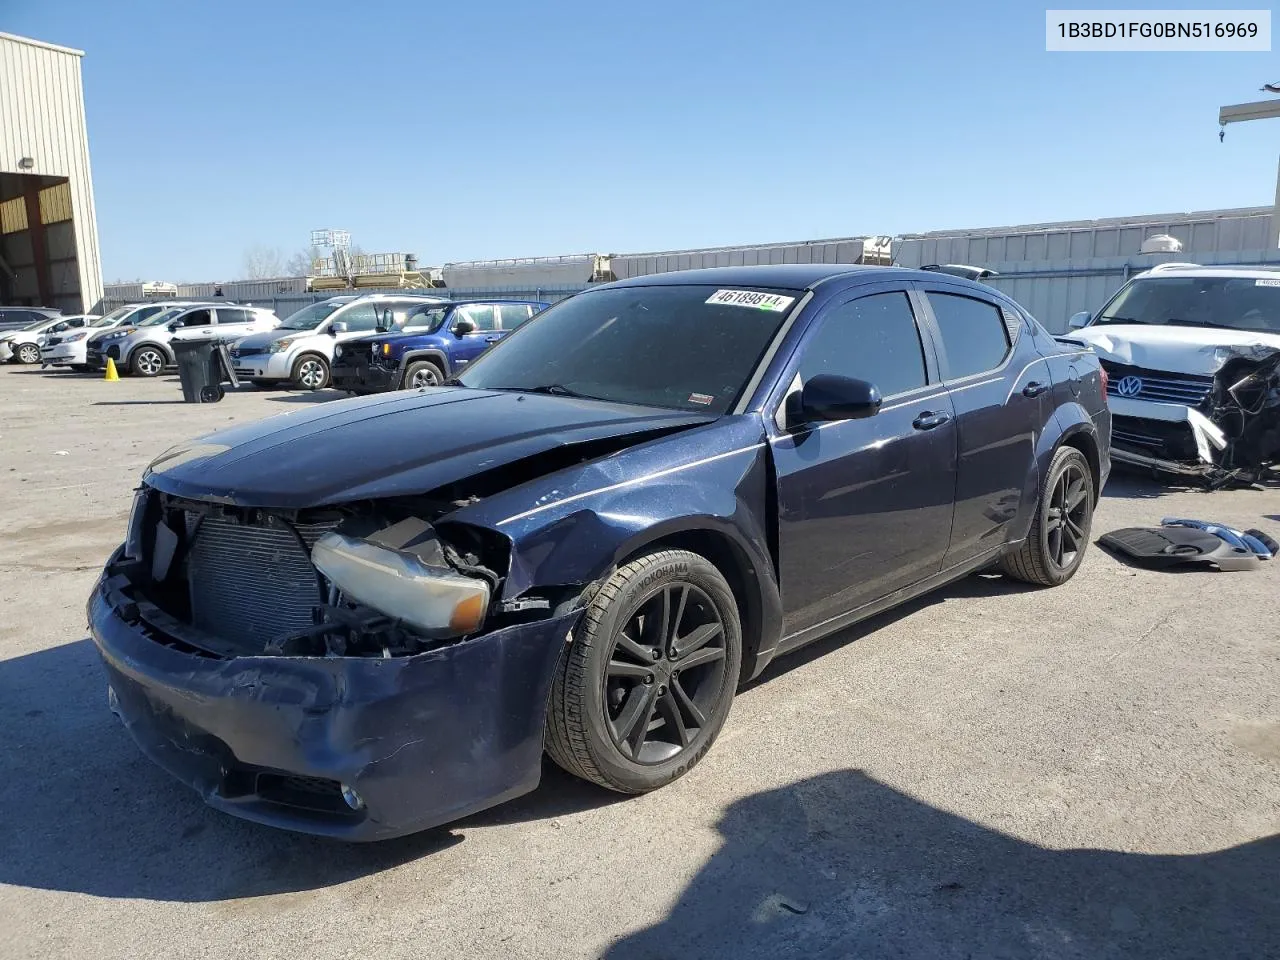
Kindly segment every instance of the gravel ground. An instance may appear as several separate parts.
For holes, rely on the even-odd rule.
[[[549,766],[536,793],[451,827],[380,845],[346,846],[249,825],[213,811],[142,758],[106,706],[103,676],[85,632],[84,602],[103,560],[123,535],[130,491],[146,462],[168,445],[226,425],[288,412],[335,395],[244,390],[214,405],[183,406],[174,379],[114,382],[8,366],[0,370],[0,729],[0,957],[46,958],[300,957],[835,957],[1280,957],[1280,563],[1252,573],[1150,572],[1127,568],[1093,547],[1076,579],[1055,591],[1030,590],[996,577],[976,577],[785,659],[739,696],[719,744],[690,776],[655,794],[626,800],[579,783]],[[1280,533],[1280,490],[1197,493],[1117,477],[1096,514],[1095,533],[1180,513]]]

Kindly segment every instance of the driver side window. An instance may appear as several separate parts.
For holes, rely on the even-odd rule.
[[[334,319],[346,323],[348,332],[363,331],[371,332],[376,329],[379,317],[377,306],[372,302],[357,304],[338,314]]]
[[[212,323],[211,311],[207,310],[196,310],[183,316],[179,322],[181,327],[193,327],[206,326]]]
[[[804,349],[798,372],[805,383],[816,374],[828,374],[863,380],[874,384],[885,398],[925,386],[928,382],[923,350],[915,318],[905,291],[867,296],[829,308],[820,319],[820,327]]]
[[[471,304],[459,307],[454,321],[460,316],[470,320],[475,323],[477,332],[484,331],[492,331],[496,329],[495,312],[493,304]]]

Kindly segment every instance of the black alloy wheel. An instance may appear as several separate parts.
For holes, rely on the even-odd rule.
[[[725,629],[715,606],[704,591],[688,582],[662,585],[645,600],[615,638],[604,681],[603,701],[606,705],[610,735],[621,753],[639,764],[662,763],[689,746],[707,724],[707,717],[726,681]]]
[[[547,717],[546,749],[555,762],[570,773],[619,792],[641,793],[656,789],[688,772],[710,748],[728,716],[742,668],[742,631],[736,598],[720,571],[704,557],[685,550],[660,550],[641,556],[619,567],[591,598],[566,647],[553,686]]]
[[[1055,452],[1041,489],[1037,511],[1026,539],[1001,560],[1001,569],[1006,575],[1031,583],[1046,586],[1060,585],[1072,577],[1082,562],[1088,542],[1096,499],[1093,476],[1088,462],[1077,448],[1063,446]]]

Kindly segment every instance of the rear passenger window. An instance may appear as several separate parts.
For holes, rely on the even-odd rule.
[[[802,380],[807,381],[814,375],[829,374],[865,380],[876,385],[882,396],[887,397],[924,386],[927,380],[923,351],[913,312],[905,293],[895,292],[864,297],[838,306],[826,312],[816,335],[805,348],[799,371]]]
[[[497,329],[493,305],[487,304],[469,304],[458,308],[459,315],[474,322],[478,331],[492,331]]]
[[[956,379],[991,370],[999,366],[1007,356],[1010,346],[1009,332],[999,309],[990,303],[964,296],[929,292],[927,295],[937,321],[947,362],[947,378]]]
[[[532,315],[531,306],[522,304],[506,304],[499,307],[502,328],[506,330],[514,329],[526,321]]]

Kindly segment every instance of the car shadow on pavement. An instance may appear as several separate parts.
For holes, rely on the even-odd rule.
[[[285,403],[317,403],[349,398],[351,395],[344,391],[327,389],[323,390],[294,392],[266,398],[272,402]]]
[[[530,795],[447,827],[373,844],[353,844],[296,834],[242,821],[207,807],[193,792],[146,759],[107,708],[105,675],[91,641],[86,639],[0,662],[0,728],[5,730],[5,747],[0,752],[0,884],[78,892],[100,897],[187,902],[204,902],[325,888],[434,854],[464,840],[458,829],[549,818],[604,805],[624,798],[569,777],[547,760],[543,786]]]
[[[983,826],[902,793],[857,770],[839,770],[743,798],[729,806],[718,823],[723,845],[694,877],[665,920],[616,941],[604,955],[611,960],[647,960],[654,957],[741,958],[1021,957],[1138,958],[1274,957],[1280,954],[1280,834],[1212,853],[1153,855],[1093,849],[1047,849]]]

